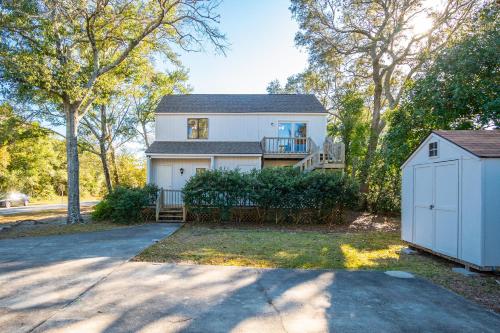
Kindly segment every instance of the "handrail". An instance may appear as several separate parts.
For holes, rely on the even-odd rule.
[[[310,145],[310,138],[306,137],[264,137],[261,141],[261,147],[264,153],[273,154],[306,154],[310,153],[311,146]]]
[[[162,191],[164,195],[162,203],[163,207],[172,208],[182,208],[184,204],[182,190],[177,190],[165,189]]]
[[[342,163],[346,162],[345,161],[345,147],[344,143],[340,142],[334,142],[333,138],[328,137],[327,139],[326,137],[323,147],[324,153],[324,157],[327,162]]]
[[[156,208],[155,217],[156,221],[159,221],[159,215],[162,207],[163,199],[163,188],[161,188],[157,191],[159,192],[157,196],[156,203]]]
[[[345,159],[345,145],[341,142],[335,142],[332,138],[328,137],[323,144],[323,148],[321,151],[319,148],[314,142],[313,140],[309,138],[310,154],[294,165],[297,167],[302,171],[309,171],[322,164],[332,163],[343,164]]]

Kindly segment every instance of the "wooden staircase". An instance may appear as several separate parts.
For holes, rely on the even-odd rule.
[[[158,216],[157,222],[168,223],[180,223],[184,222],[184,213],[182,208],[165,208],[161,210],[160,209]]]
[[[332,138],[327,138],[324,143],[321,150],[314,142],[311,142],[311,153],[302,160],[298,162],[295,166],[304,172],[312,171],[316,169],[344,169],[345,165],[345,147],[343,143],[339,142],[334,142]]]
[[[185,207],[183,201],[182,191],[178,190],[166,190],[162,188],[159,191],[156,202],[156,221],[164,223],[181,223],[185,222],[186,218],[186,212]]]

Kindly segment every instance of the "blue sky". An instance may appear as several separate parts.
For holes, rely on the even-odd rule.
[[[218,11],[221,16],[220,31],[226,34],[230,46],[226,56],[215,54],[212,48],[207,47],[207,52],[179,52],[180,58],[185,67],[189,69],[190,84],[194,89],[193,93],[266,93],[267,84],[274,79],[284,80],[289,76],[304,70],[307,64],[307,53],[298,49],[294,44],[294,36],[298,29],[298,25],[292,18],[288,8],[290,4],[288,0],[226,0],[221,3]]]

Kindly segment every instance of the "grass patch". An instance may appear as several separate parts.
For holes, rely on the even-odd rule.
[[[310,231],[292,231],[211,228],[196,226],[186,226],[178,232],[143,251],[135,260],[141,261],[160,262],[175,262],[217,265],[248,266],[267,268],[336,269],[377,270],[402,270],[414,273],[461,294],[495,310],[500,312],[500,288],[493,275],[486,275],[476,278],[468,278],[452,272],[453,263],[435,256],[423,254],[413,255],[399,254],[399,250],[406,245],[401,241],[399,232],[378,232],[326,233]]]
[[[68,200],[67,196],[60,197],[62,196],[56,196],[58,197],[38,198],[30,198],[29,202],[32,204],[40,205],[45,204],[67,204]],[[80,197],[80,202],[89,201],[99,201],[103,198],[95,196],[94,196],[83,196],[85,197]]]
[[[55,235],[74,234],[72,233],[92,232],[108,230],[117,228],[126,227],[125,225],[119,225],[107,222],[87,222],[89,223],[76,224],[72,225],[60,224],[57,225],[51,224],[30,226],[29,228],[13,228],[10,230],[0,232],[0,239],[5,239],[25,237],[34,237]]]
[[[0,224],[7,223],[11,223],[19,221],[28,220],[37,220],[54,219],[59,218],[66,217],[67,213],[67,208],[61,209],[49,209],[41,211],[29,212],[23,212],[6,215],[0,216]],[[90,212],[93,210],[93,207],[81,207],[80,210],[82,214]]]

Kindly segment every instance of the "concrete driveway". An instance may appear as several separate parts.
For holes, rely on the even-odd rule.
[[[402,279],[389,276],[382,272],[352,271],[261,269],[233,267],[142,263],[124,261],[153,239],[172,232],[175,228],[166,226],[150,226],[99,233],[99,238],[80,235],[0,241],[0,312],[0,327],[7,332],[273,332],[498,332],[500,317],[442,288],[417,278]]]
[[[122,228],[108,231],[57,236],[0,240],[0,332],[29,332],[46,321],[90,290],[111,273],[157,239],[161,239],[178,229],[178,225],[154,224],[141,226]]]

